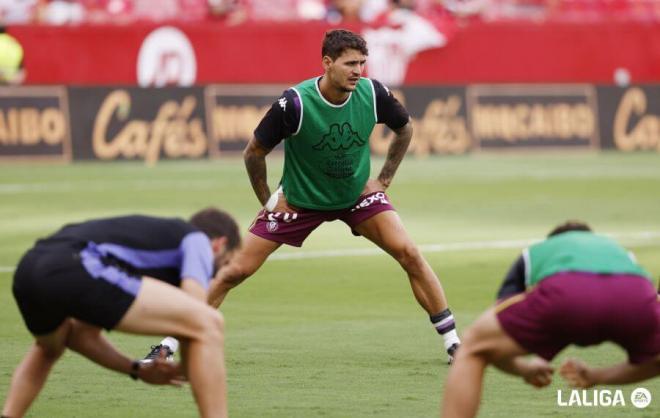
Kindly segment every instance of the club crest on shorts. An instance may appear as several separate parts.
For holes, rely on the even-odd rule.
[[[272,233],[276,231],[277,231],[278,227],[279,226],[277,221],[276,220],[272,220],[267,223],[266,227],[268,231],[268,232]]]

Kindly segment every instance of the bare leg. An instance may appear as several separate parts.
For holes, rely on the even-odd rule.
[[[187,342],[186,357],[184,361],[188,369],[188,376],[201,416],[225,418],[227,414],[226,380],[223,353],[223,322],[219,313],[207,305],[169,285],[149,278],[144,278],[141,291],[131,307],[117,326],[117,330],[133,333],[153,335],[173,335]]]
[[[19,418],[23,416],[42,389],[53,366],[64,351],[67,336],[72,324],[67,320],[52,333],[38,337],[13,374],[8,395],[3,408],[3,415],[15,418]]]
[[[229,291],[233,288],[237,286],[259,269],[268,257],[271,254],[282,245],[276,242],[270,241],[253,234],[248,233],[238,253],[233,257],[231,261],[219,270],[210,285],[208,293],[208,301],[211,306],[218,308],[221,304]]]
[[[354,228],[357,232],[373,242],[397,260],[406,272],[415,297],[418,302],[430,316],[443,311],[448,307],[445,295],[439,280],[417,247],[412,241],[404,227],[397,213],[393,211],[384,211],[361,223]]]
[[[505,368],[507,372],[516,374],[533,372],[533,370],[523,370],[517,367],[528,363],[514,361],[517,357],[528,353],[503,331],[496,317],[494,309],[487,310],[464,334],[461,347],[458,351],[455,361],[448,375],[446,382],[441,416],[444,418],[475,417],[478,410],[485,367],[489,364],[495,364]]]
[[[472,417],[476,416],[479,405],[481,394],[484,371],[487,364],[486,360],[481,356],[466,353],[467,336],[464,333],[461,349],[459,350],[445,382],[445,387],[441,418],[455,418]]]

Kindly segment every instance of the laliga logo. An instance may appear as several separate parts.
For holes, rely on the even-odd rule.
[[[571,390],[568,399],[564,399],[562,390],[557,390],[557,405],[563,407],[597,407],[599,406],[606,407],[627,406],[622,391],[618,389],[613,391],[609,390]],[[650,391],[644,388],[637,388],[630,394],[630,400],[633,406],[637,408],[645,408],[651,403],[652,397]]]
[[[168,85],[190,86],[195,82],[197,70],[194,49],[185,34],[177,28],[166,26],[154,30],[145,38],[138,55],[137,68],[138,84],[142,87],[162,87]]]

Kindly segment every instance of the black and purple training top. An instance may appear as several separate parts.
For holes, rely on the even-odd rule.
[[[66,225],[54,234],[37,242],[36,247],[59,244],[72,246],[78,250],[83,264],[87,270],[104,269],[110,266],[120,269],[132,275],[152,277],[179,286],[182,279],[193,279],[206,289],[213,274],[213,254],[210,240],[208,236],[183,220],[175,218],[162,218],[139,215],[124,216],[93,220],[80,223]],[[90,259],[101,259],[104,263],[91,263]],[[102,272],[89,271],[94,277]]]

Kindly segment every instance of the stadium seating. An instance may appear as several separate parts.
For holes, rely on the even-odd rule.
[[[54,0],[47,1],[27,0],[19,2],[0,0],[0,25],[40,23],[45,24],[125,24],[139,22],[154,22],[177,21],[188,22],[211,21],[233,25],[246,22],[312,20],[327,20],[332,23],[358,20],[367,23],[374,21],[388,6],[388,0],[78,0],[74,1]],[[467,22],[474,20],[498,21],[503,20],[561,20],[568,21],[625,20],[660,21],[660,0],[400,0],[401,7],[414,7],[416,12],[436,22],[449,15]]]

